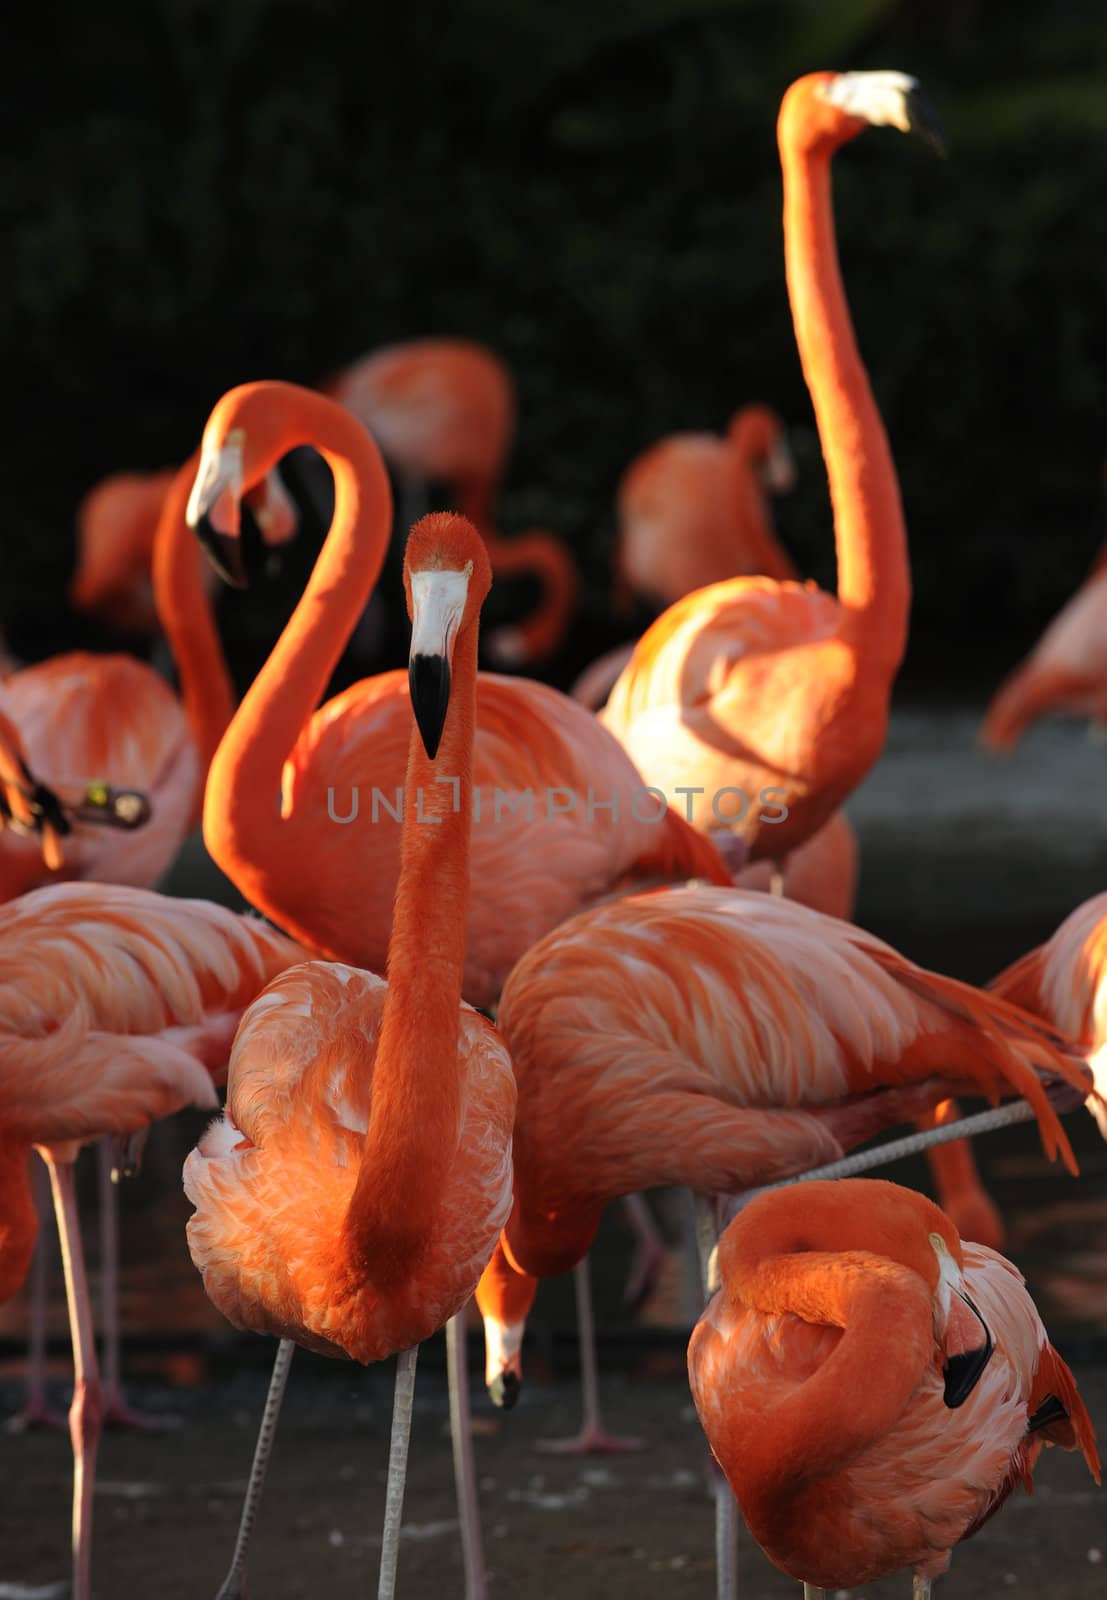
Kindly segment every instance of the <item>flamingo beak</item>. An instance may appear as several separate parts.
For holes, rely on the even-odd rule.
[[[414,715],[427,756],[433,761],[438,750],[449,706],[452,657],[456,638],[467,602],[470,570],[434,569],[411,573],[412,633],[409,661],[409,688]]]
[[[994,1350],[992,1336],[980,1313],[968,1296],[955,1289],[950,1297],[950,1308],[943,1345],[944,1404],[951,1409],[957,1409],[967,1400],[978,1382]]]
[[[936,111],[917,83],[905,96],[905,113],[908,131],[921,137],[944,159],[948,154],[943,130]]]
[[[247,588],[247,580],[240,533],[240,518],[243,487],[243,433],[237,429],[229,433],[222,445],[209,446],[205,440],[198,470],[186,510],[186,522],[196,533],[212,564],[226,582],[235,588]]]

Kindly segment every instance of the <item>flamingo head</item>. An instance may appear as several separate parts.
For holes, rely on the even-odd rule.
[[[809,74],[793,83],[783,98],[778,126],[782,144],[787,141],[809,149],[823,148],[830,151],[860,133],[867,126],[890,126],[921,136],[943,155],[945,148],[940,122],[916,79],[902,72],[888,70]]]
[[[483,540],[471,522],[456,513],[434,513],[421,519],[411,530],[405,554],[404,580],[412,631],[409,661],[409,683],[413,710],[428,758],[435,759],[449,707],[453,658],[459,634],[477,625],[481,606],[491,587],[491,568]]]
[[[728,436],[737,448],[744,448],[759,462],[765,487],[774,494],[789,493],[796,485],[796,470],[785,426],[779,415],[767,406],[752,404],[742,408],[732,417],[727,429]]]

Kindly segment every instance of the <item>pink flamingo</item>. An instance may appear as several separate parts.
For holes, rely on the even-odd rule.
[[[215,1080],[224,1069],[241,1012],[268,980],[305,955],[299,947],[260,920],[199,901],[169,899],[147,890],[108,884],[66,883],[34,891],[0,908],[0,1300],[10,1297],[27,1276],[38,1220],[29,1181],[29,1154],[37,1149],[49,1171],[62,1250],[74,1354],[75,1384],[69,1417],[74,1454],[73,1537],[73,1600],[90,1598],[93,1479],[104,1405],[95,1350],[76,1204],[73,1166],[81,1145],[107,1135],[130,1138],[185,1104],[216,1106]]]

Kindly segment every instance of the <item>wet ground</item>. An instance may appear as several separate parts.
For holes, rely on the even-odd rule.
[[[576,1426],[571,1280],[544,1284],[526,1356],[531,1383],[520,1409],[506,1420],[484,1408],[477,1448],[492,1594],[557,1598],[633,1592],[642,1596],[712,1593],[711,1505],[704,1488],[704,1451],[682,1374],[688,1294],[675,1253],[654,1298],[632,1319],[621,1300],[631,1245],[619,1210],[606,1217],[593,1270],[609,1426],[647,1439],[643,1454],[598,1460],[552,1460],[533,1453],[533,1439]],[[919,961],[978,982],[1048,935],[1073,906],[1107,885],[1107,751],[1063,724],[1039,729],[1010,761],[994,762],[974,750],[975,715],[906,709],[895,716],[884,761],[848,807],[861,836],[862,884],[857,919]],[[95,1571],[97,1600],[119,1595],[212,1596],[229,1549],[263,1395],[269,1342],[233,1334],[205,1298],[184,1246],[180,1163],[204,1120],[187,1114],[154,1129],[145,1169],[123,1197],[123,1319],[137,1400],[182,1419],[169,1437],[109,1436],[102,1448]],[[299,1354],[264,1513],[251,1592],[255,1599],[373,1593],[388,1426],[390,1369],[360,1373]],[[1100,1435],[1107,1435],[1107,1149],[1083,1112],[1066,1123],[1083,1168],[1078,1181],[1047,1165],[1029,1126],[979,1140],[977,1158],[1010,1228],[1008,1252],[1024,1272],[1054,1339],[1072,1360]],[[1035,1500],[1012,1506],[961,1551],[938,1592],[953,1599],[1002,1589],[1086,1598],[1107,1594],[1107,1505],[1075,1461],[1052,1450],[1042,1462]],[[64,1575],[70,1463],[66,1436],[0,1437],[0,1580],[43,1583]],[[439,1340],[424,1354],[399,1593],[411,1599],[461,1593]],[[743,1599],[798,1593],[745,1542],[740,1566]],[[0,1379],[16,1373],[26,1309],[22,1296],[0,1309]],[[172,877],[174,892],[219,895],[218,877],[193,847]],[[65,1404],[65,1311],[55,1265],[50,1315],[59,1404]],[[682,1215],[673,1197],[654,1196],[656,1213],[674,1238]],[[886,1169],[887,1177],[927,1187],[922,1160]],[[95,1214],[95,1162],[84,1156],[83,1191]],[[0,1416],[17,1404],[18,1389],[0,1384]],[[864,1592],[903,1595],[903,1579]],[[89,1255],[95,1273],[95,1227],[89,1229]]]

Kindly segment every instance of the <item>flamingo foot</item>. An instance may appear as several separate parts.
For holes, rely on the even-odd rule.
[[[568,1438],[552,1440],[536,1440],[533,1448],[540,1453],[562,1455],[595,1455],[631,1453],[643,1450],[646,1444],[642,1439],[609,1434],[600,1423],[585,1424],[578,1434]]]
[[[172,1416],[155,1415],[139,1412],[130,1406],[120,1390],[105,1396],[102,1425],[115,1430],[148,1433],[166,1432],[180,1427],[180,1419]]]
[[[59,1431],[68,1431],[68,1421],[66,1417],[53,1410],[46,1404],[45,1397],[39,1396],[28,1400],[22,1411],[6,1419],[3,1425],[4,1432],[10,1435],[17,1436],[40,1430]]]

